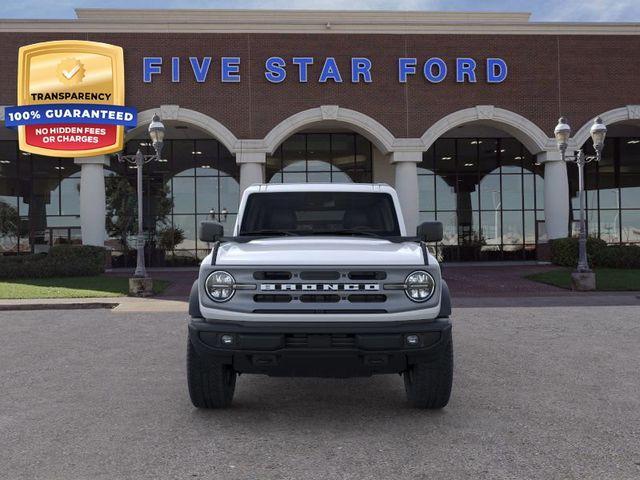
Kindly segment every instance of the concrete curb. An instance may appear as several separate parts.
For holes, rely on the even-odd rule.
[[[117,297],[109,301],[94,299],[67,301],[41,299],[37,300],[0,300],[0,312],[11,311],[109,309],[117,313],[135,313],[172,312],[186,314],[188,307],[188,302],[182,297],[155,297],[147,298],[125,297]],[[475,308],[524,307],[567,307],[590,306],[640,306],[640,296],[635,292],[606,292],[572,293],[564,295],[540,296],[518,296],[504,297],[486,296],[482,297],[464,296],[456,296],[453,300],[453,308]]]
[[[120,303],[112,302],[77,302],[69,303],[28,303],[6,304],[0,304],[0,311],[19,311],[42,310],[68,310],[91,309],[115,309]]]

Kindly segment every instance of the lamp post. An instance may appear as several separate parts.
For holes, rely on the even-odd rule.
[[[607,129],[600,117],[596,118],[590,130],[591,137],[596,155],[585,155],[582,149],[569,156],[566,152],[571,132],[571,128],[567,122],[566,118],[561,117],[554,131],[557,144],[562,156],[562,161],[570,161],[576,163],[578,171],[580,215],[579,224],[579,257],[576,271],[572,277],[576,288],[586,290],[595,288],[595,277],[589,267],[586,248],[587,238],[585,212],[586,206],[584,184],[584,169],[585,165],[593,161],[600,162]],[[585,285],[578,284],[580,278],[584,279],[586,283]]]
[[[142,173],[143,165],[151,161],[160,160],[165,132],[165,126],[161,121],[159,116],[155,114],[148,128],[148,132],[155,152],[153,155],[144,155],[139,148],[135,155],[123,155],[119,153],[117,156],[120,162],[126,162],[134,165],[137,170],[137,192],[138,214],[138,231],[136,240],[137,258],[136,269],[134,275],[135,278],[147,278],[147,274],[145,266],[144,249],[143,218],[143,192]]]

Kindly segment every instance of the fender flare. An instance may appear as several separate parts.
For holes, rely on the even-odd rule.
[[[193,318],[203,318],[200,309],[199,297],[198,286],[198,279],[196,279],[193,284],[191,288],[189,299],[189,307],[188,311],[190,316]]]
[[[450,316],[452,308],[451,307],[451,299],[449,289],[447,283],[443,278],[442,282],[441,305],[439,314],[437,318],[446,318]]]

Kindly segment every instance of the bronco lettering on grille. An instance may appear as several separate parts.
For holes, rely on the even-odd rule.
[[[330,284],[306,283],[265,283],[260,285],[260,290],[265,291],[379,291],[380,287],[379,284],[371,283],[356,283],[340,284],[334,283]]]

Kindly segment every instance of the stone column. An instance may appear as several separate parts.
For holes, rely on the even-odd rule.
[[[105,238],[105,228],[106,206],[104,172],[102,167],[109,166],[109,158],[103,155],[101,156],[82,158],[76,158],[75,163],[81,166],[80,195],[80,212],[82,243],[85,245],[104,246]]]
[[[560,152],[550,151],[537,154],[537,162],[544,164],[544,192],[545,214],[545,222],[548,239],[564,238],[568,236],[569,210],[569,189],[566,162],[562,161]]]
[[[264,183],[264,168],[266,161],[266,152],[257,152],[236,152],[236,161],[240,166],[240,194],[249,186],[256,183]]]
[[[419,197],[417,169],[417,164],[422,161],[422,151],[400,151],[391,153],[391,162],[395,168],[395,188],[398,194],[399,199],[405,223],[406,231],[407,235],[415,235],[419,217]]]

